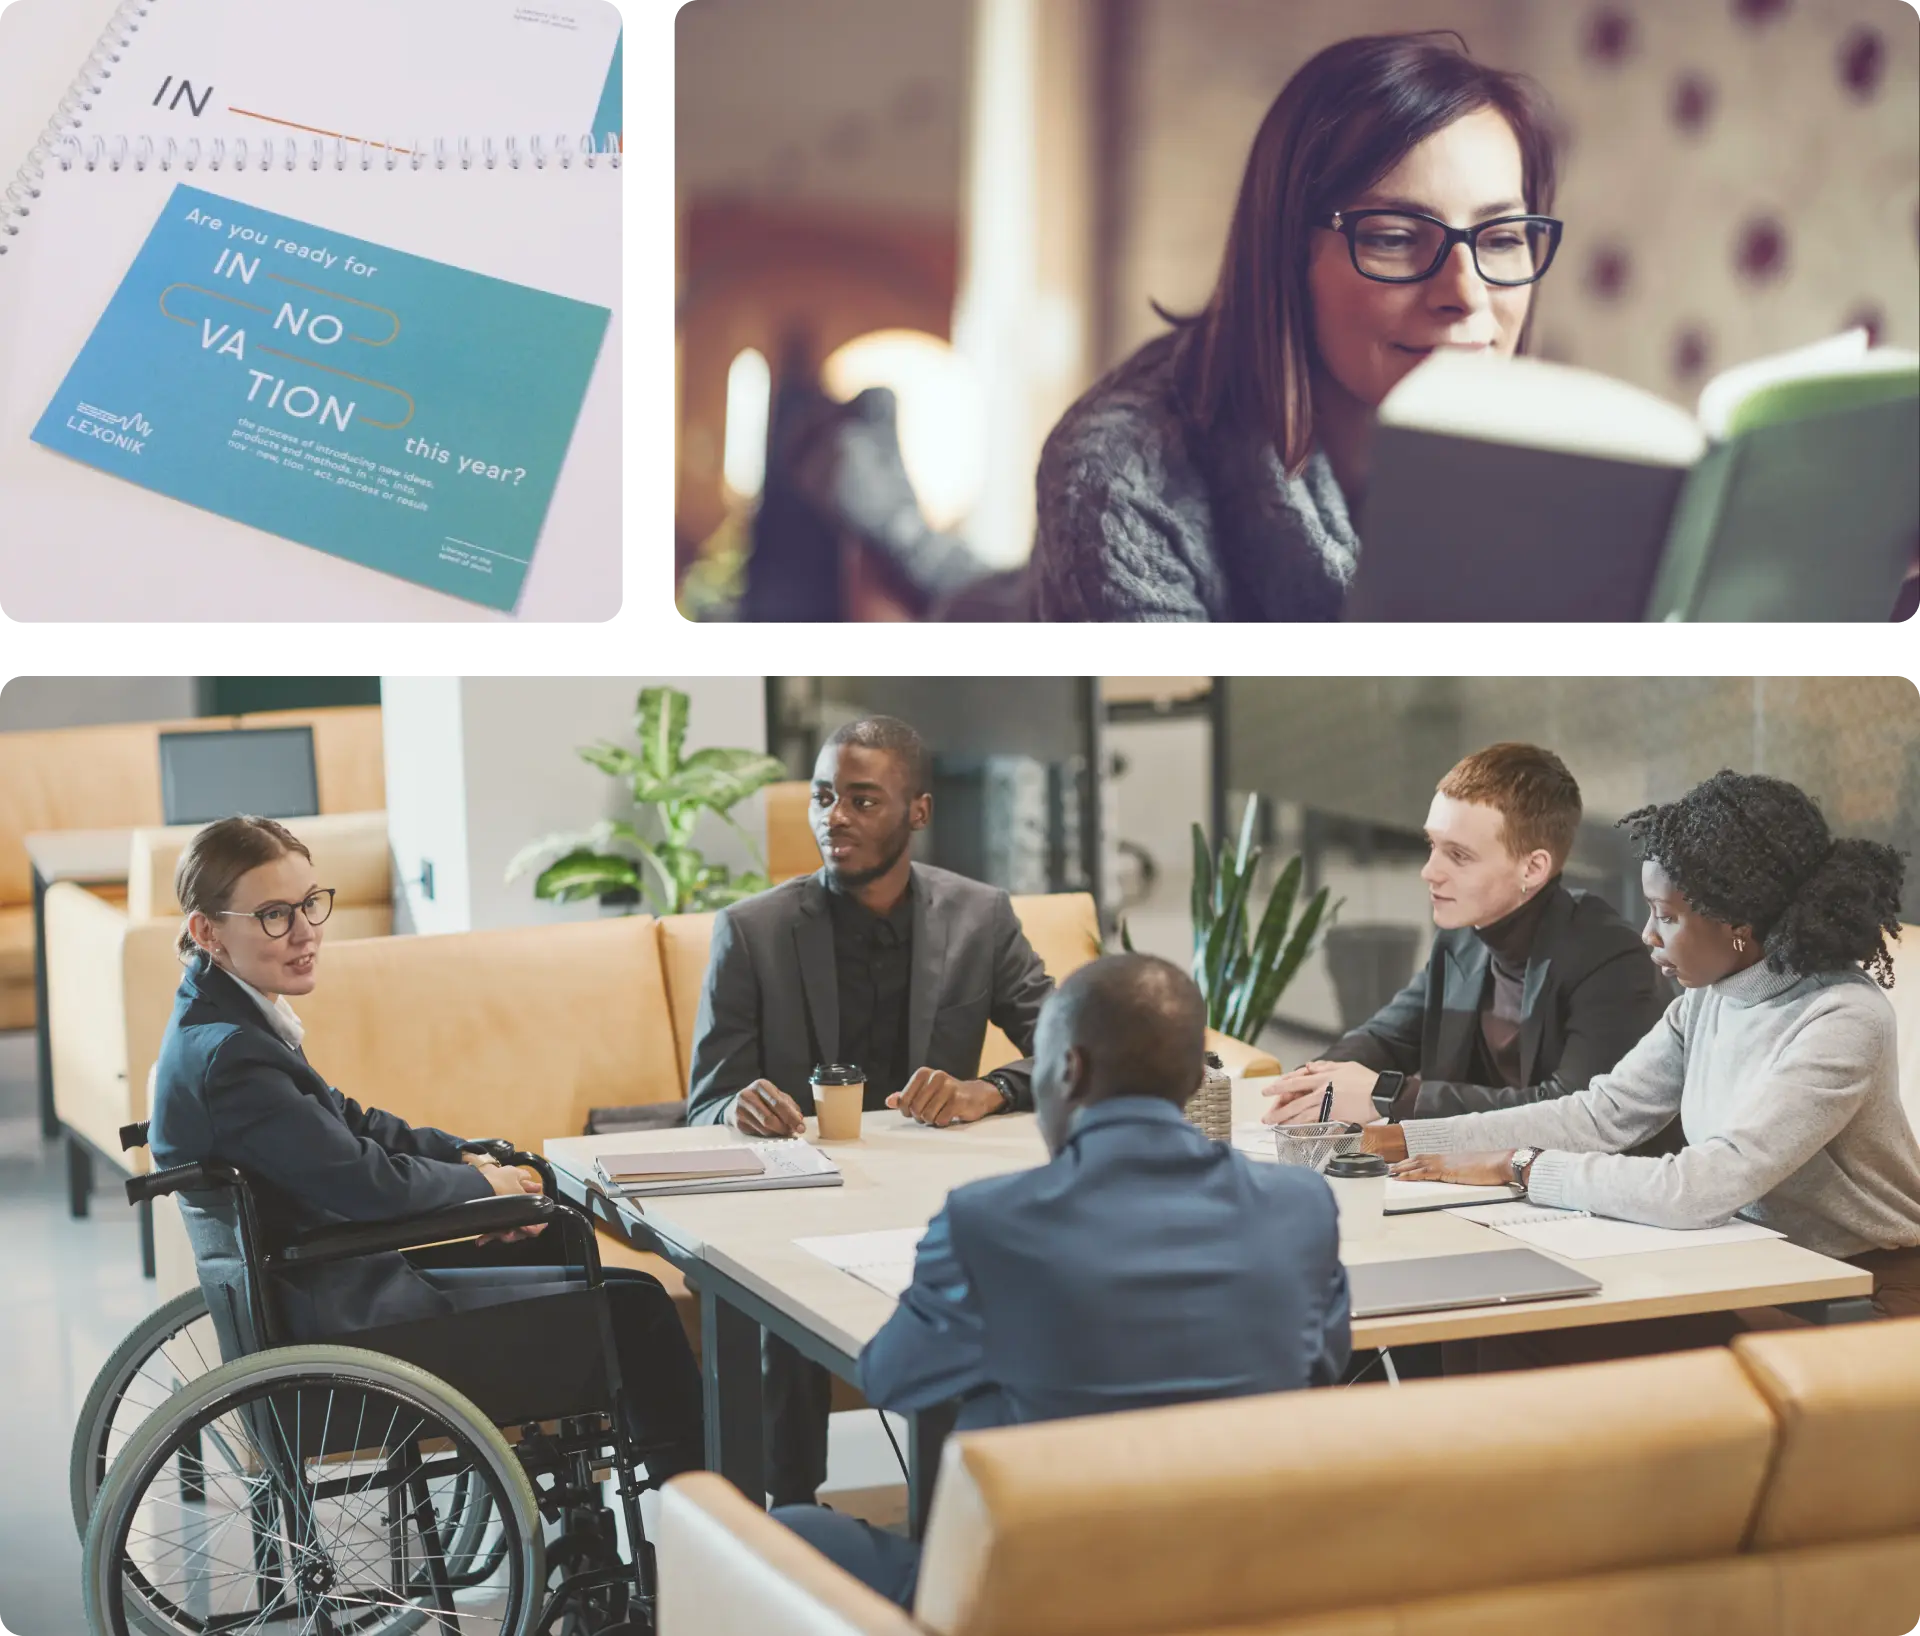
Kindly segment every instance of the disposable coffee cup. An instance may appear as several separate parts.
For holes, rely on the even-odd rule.
[[[1374,1239],[1381,1233],[1386,1219],[1384,1209],[1388,1165],[1380,1155],[1367,1153],[1351,1153],[1333,1156],[1322,1173],[1334,1194],[1338,1213],[1339,1231],[1342,1248]]]
[[[861,1138],[866,1076],[861,1066],[850,1064],[823,1064],[815,1068],[810,1076],[817,1120],[818,1139],[825,1141],[855,1141]]]

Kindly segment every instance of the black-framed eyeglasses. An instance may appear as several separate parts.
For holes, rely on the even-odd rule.
[[[267,938],[278,940],[287,936],[291,931],[296,908],[312,926],[322,925],[331,915],[336,889],[315,889],[298,905],[274,903],[252,911],[217,911],[219,917],[256,918]]]
[[[1558,248],[1564,224],[1556,218],[1527,214],[1499,218],[1457,230],[1433,216],[1402,211],[1370,209],[1335,213],[1314,223],[1346,237],[1354,269],[1369,280],[1390,283],[1416,283],[1434,277],[1457,244],[1467,243],[1480,279],[1493,286],[1524,286],[1543,278]]]

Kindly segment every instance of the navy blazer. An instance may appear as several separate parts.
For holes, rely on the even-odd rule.
[[[247,1175],[269,1243],[293,1231],[326,1225],[403,1219],[490,1195],[490,1185],[477,1169],[462,1161],[457,1137],[355,1104],[333,1088],[271,1026],[258,1003],[225,972],[200,956],[183,976],[159,1053],[148,1146],[159,1169],[207,1159],[228,1163]],[[442,1316],[465,1304],[426,1280],[401,1255],[390,1253],[282,1272],[270,1292],[290,1341],[332,1338],[362,1328]],[[196,1235],[196,1253],[210,1305],[243,1300],[238,1267],[219,1254],[208,1257]],[[182,1198],[188,1209],[203,1208],[208,1195]]]
[[[736,1094],[757,1078],[767,1078],[809,1114],[814,1112],[810,1076],[813,1065],[838,1060],[840,1052],[837,974],[826,870],[789,881],[719,911],[713,926],[709,961],[697,1014],[690,1069],[688,1123],[721,1123]],[[976,1076],[989,1022],[1000,1026],[1018,1050],[1030,1054],[1039,1012],[1054,986],[1023,932],[1007,892],[918,862],[911,866],[912,933],[907,1042],[909,1073],[924,1065],[966,1080]],[[1002,1067],[1020,1109],[1031,1108],[1029,1056]],[[869,1083],[865,1106],[876,1110],[900,1087]]]
[[[860,1389],[875,1406],[904,1413],[962,1399],[958,1425],[966,1429],[1332,1384],[1345,1369],[1351,1350],[1348,1278],[1339,1260],[1335,1204],[1325,1180],[1309,1169],[1254,1162],[1207,1137],[1164,1100],[1136,1097],[1110,1100],[1081,1113],[1062,1152],[1041,1168],[971,1183],[952,1192],[920,1244],[911,1288],[858,1360]]]

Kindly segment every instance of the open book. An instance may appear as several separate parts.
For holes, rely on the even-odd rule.
[[[1361,531],[1364,546],[1347,616],[1357,620],[1887,620],[1920,549],[1920,353],[1868,346],[1865,331],[1859,330],[1729,370],[1708,383],[1692,416],[1653,394],[1592,371],[1525,358],[1437,353],[1405,379],[1381,405]]]

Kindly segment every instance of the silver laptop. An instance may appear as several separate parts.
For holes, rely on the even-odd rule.
[[[1355,1265],[1348,1268],[1352,1317],[1358,1319],[1591,1295],[1602,1289],[1599,1281],[1530,1248],[1504,1250]]]

